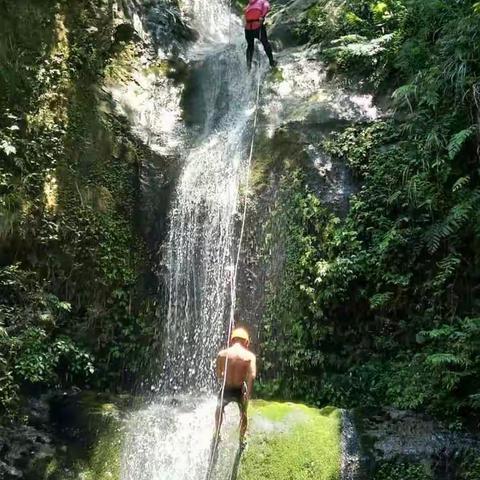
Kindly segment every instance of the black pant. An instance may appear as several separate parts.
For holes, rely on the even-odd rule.
[[[246,58],[247,56],[247,65],[250,70],[251,67],[254,49],[254,43],[255,39],[259,39],[262,44],[271,66],[275,65],[274,64],[272,49],[267,37],[266,27],[263,24],[260,28],[253,30],[245,30],[245,36],[247,43]]]

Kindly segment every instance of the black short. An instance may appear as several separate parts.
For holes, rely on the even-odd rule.
[[[253,42],[255,39],[262,40],[262,38],[267,38],[267,34],[266,30],[265,25],[260,26],[262,27],[256,29],[250,30],[245,29],[245,37],[248,43],[249,42]]]
[[[230,403],[233,402],[237,403],[239,405],[240,409],[244,409],[246,407],[246,403],[244,400],[244,393],[246,389],[246,385],[241,387],[237,387],[233,388],[226,387],[223,394],[223,401],[222,398],[222,393],[221,389],[218,395],[218,400],[219,404],[223,408]]]

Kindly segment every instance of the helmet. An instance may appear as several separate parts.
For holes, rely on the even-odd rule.
[[[235,340],[233,339],[238,339],[243,340],[249,343],[250,342],[250,338],[248,333],[246,329],[242,328],[235,328],[232,332],[231,337],[231,341]]]

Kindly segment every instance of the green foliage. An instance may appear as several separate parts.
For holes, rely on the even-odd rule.
[[[474,127],[470,127],[459,132],[453,135],[448,145],[448,152],[450,160],[454,160],[455,158],[460,152],[463,146],[468,139],[472,137],[475,132],[476,128]]]
[[[262,367],[263,380],[268,378],[268,383],[260,382],[257,390],[266,396],[277,396],[281,393],[287,398],[298,396],[300,391],[310,403],[315,404],[314,392],[310,389],[303,367],[307,363],[310,367],[309,372],[320,368],[323,362],[323,354],[317,349],[310,345],[314,336],[322,333],[322,327],[311,318],[314,308],[309,306],[314,292],[315,268],[316,261],[319,257],[316,247],[326,233],[322,233],[324,228],[328,231],[329,217],[314,194],[304,185],[302,175],[297,171],[282,179],[279,191],[279,206],[273,216],[267,230],[265,250],[268,257],[284,258],[281,278],[274,277],[269,284],[270,301],[264,323],[263,342],[262,349],[265,353],[266,360]],[[280,238],[284,245],[284,251],[280,252],[276,251]]]
[[[390,118],[348,128],[324,141],[325,152],[350,166],[362,188],[351,198],[349,214],[341,221],[324,210],[300,177],[291,184],[284,179],[272,224],[274,241],[284,245],[284,276],[279,280],[281,288],[271,288],[265,331],[266,373],[262,390],[272,395],[301,397],[311,401],[348,406],[367,404],[387,404],[402,408],[422,409],[456,422],[461,418],[477,419],[480,414],[479,389],[478,299],[480,227],[480,172],[478,168],[478,84],[480,77],[480,17],[472,7],[475,2],[449,2],[442,0],[396,2],[335,2],[338,9],[332,12],[332,2],[319,2],[310,13],[315,18],[336,22],[332,31],[312,30],[310,38],[334,48],[373,41],[391,33],[394,47],[364,75],[385,79],[396,88],[392,96],[393,114]],[[385,93],[381,82],[373,83],[379,93]],[[277,232],[276,222],[282,225],[284,237]],[[384,18],[388,10],[392,18]],[[270,374],[278,366],[280,371]]]
[[[322,43],[324,56],[333,65],[335,71],[349,74],[344,79],[354,77],[355,81],[361,80],[371,86],[379,86],[385,82],[387,76],[386,63],[395,56],[402,38],[402,29],[406,19],[407,9],[404,0],[373,1],[369,0],[349,0],[341,2],[324,0],[316,3],[309,9],[299,30],[298,34],[302,39],[311,40]]]
[[[16,359],[13,371],[17,378],[27,382],[34,383],[53,384],[58,383],[58,370],[64,366],[61,375],[65,376],[65,380],[72,380],[68,377],[85,377],[94,373],[94,369],[91,356],[76,346],[70,338],[63,336],[58,337],[50,345],[48,335],[43,329],[36,327],[25,329],[15,340],[13,348]]]
[[[60,301],[55,295],[46,293],[33,273],[22,270],[18,264],[0,269],[0,375],[1,386],[0,407],[11,415],[18,400],[19,385],[46,385],[59,386],[73,383],[82,384],[94,373],[93,358],[87,351],[69,336],[58,334],[56,326],[64,321],[70,314],[71,306],[68,302]]]
[[[142,277],[150,272],[146,244],[138,231],[136,217],[138,163],[146,151],[131,136],[128,126],[109,111],[109,98],[101,92],[105,82],[113,83],[126,80],[136,53],[131,45],[115,41],[112,12],[107,3],[79,2],[30,2],[22,0],[6,7],[0,22],[0,211],[0,407],[12,411],[23,388],[89,383],[97,387],[120,388],[129,386],[140,371],[148,367],[155,329],[153,303],[143,290]]]
[[[433,477],[432,472],[428,471],[425,465],[408,464],[390,461],[392,462],[384,462],[377,468],[373,480],[431,480]]]

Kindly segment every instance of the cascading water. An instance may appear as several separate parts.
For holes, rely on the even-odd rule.
[[[167,385],[184,390],[190,387],[204,390],[212,385],[212,360],[222,340],[228,316],[227,309],[234,307],[229,303],[228,291],[233,278],[233,266],[235,218],[237,210],[239,185],[245,176],[246,158],[244,147],[244,137],[248,124],[249,115],[245,108],[249,103],[252,86],[249,80],[240,74],[245,68],[237,49],[231,49],[227,52],[218,52],[205,60],[202,67],[204,78],[204,99],[208,99],[206,121],[200,142],[187,155],[186,164],[177,189],[171,215],[171,224],[167,250],[168,285],[169,293],[167,324],[165,373]],[[222,117],[218,119],[218,97],[228,96]]]
[[[212,361],[225,338],[224,333],[235,303],[229,294],[234,288],[234,259],[236,252],[235,232],[240,186],[248,174],[246,140],[251,136],[251,122],[256,90],[256,76],[247,76],[240,23],[230,12],[227,5],[215,0],[209,2],[194,0],[185,7],[200,35],[199,39],[191,51],[191,61],[202,66],[198,71],[198,95],[202,96],[204,113],[200,128],[196,128],[185,148],[184,166],[176,190],[170,214],[170,232],[165,250],[168,303],[164,369],[161,382],[161,396],[149,407],[134,414],[129,422],[122,462],[122,480],[198,480],[204,476],[208,467],[210,442],[213,432],[215,401],[210,392],[213,385]],[[218,478],[222,478],[221,469],[234,461],[226,457],[219,465]],[[223,448],[223,455],[228,457],[229,448]],[[228,432],[223,441],[228,443]]]

